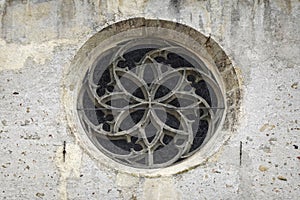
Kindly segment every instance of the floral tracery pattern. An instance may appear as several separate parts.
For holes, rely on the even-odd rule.
[[[150,47],[141,47],[134,41],[135,46],[130,42],[103,55],[87,74],[84,84],[80,93],[78,107],[80,119],[94,144],[103,152],[117,161],[130,166],[142,168],[155,168],[168,166],[190,156],[198,150],[211,136],[220,122],[224,106],[219,87],[211,73],[206,69],[196,67],[188,61],[188,56],[178,54],[178,47],[157,44]]]

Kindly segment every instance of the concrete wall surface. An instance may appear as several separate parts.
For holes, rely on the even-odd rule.
[[[117,0],[0,0],[0,150],[0,199],[129,199],[133,200],[180,199],[298,199],[300,195],[300,18],[300,0]],[[187,25],[212,38],[222,47],[233,63],[240,75],[243,92],[241,103],[242,110],[237,130],[215,155],[199,166],[171,176],[150,177],[134,176],[102,165],[88,154],[69,129],[63,105],[63,86],[65,69],[69,68],[74,57],[83,44],[96,33],[113,23],[135,17],[168,20]]]

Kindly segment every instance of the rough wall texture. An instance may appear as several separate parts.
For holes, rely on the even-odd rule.
[[[172,0],[168,1],[150,0],[58,0],[0,0],[1,33],[0,44],[0,184],[0,199],[297,199],[300,195],[299,155],[300,135],[300,47],[300,4],[298,0],[236,0],[232,1],[202,0]],[[62,86],[64,69],[69,66],[78,49],[94,34],[109,24],[133,17],[141,17],[174,21],[190,26],[208,36],[209,35],[222,46],[242,75],[244,93],[242,101],[243,110],[238,130],[223,147],[219,153],[201,166],[181,174],[167,177],[154,178],[136,177],[103,167],[78,146],[72,134],[68,129],[62,104]],[[242,152],[242,158],[240,166],[240,152]]]

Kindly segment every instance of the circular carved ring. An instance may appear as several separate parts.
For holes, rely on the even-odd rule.
[[[219,125],[224,111],[224,100],[220,89],[214,76],[200,59],[182,46],[173,42],[154,38],[143,37],[130,40],[118,44],[101,54],[87,73],[78,100],[78,112],[85,129],[102,152],[117,161],[130,166],[142,168],[155,168],[169,166],[190,156],[199,149],[205,140],[211,136]]]
[[[229,59],[217,43],[210,37],[206,37],[192,28],[177,23],[161,20],[150,20],[142,18],[135,18],[116,23],[101,30],[87,41],[78,52],[69,68],[66,69],[64,83],[64,104],[70,129],[74,134],[84,149],[101,163],[107,166],[138,175],[157,176],[164,174],[173,174],[197,166],[218,151],[219,147],[235,132],[240,105],[241,90],[236,72]]]

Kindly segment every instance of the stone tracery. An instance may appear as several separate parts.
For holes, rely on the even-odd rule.
[[[83,125],[92,140],[98,148],[110,157],[117,161],[130,166],[141,168],[156,168],[168,166],[188,157],[197,151],[213,133],[220,122],[224,107],[222,96],[218,85],[212,73],[198,60],[189,52],[180,46],[157,39],[139,39],[128,41],[111,49],[101,56],[87,74],[79,97],[78,110]]]

